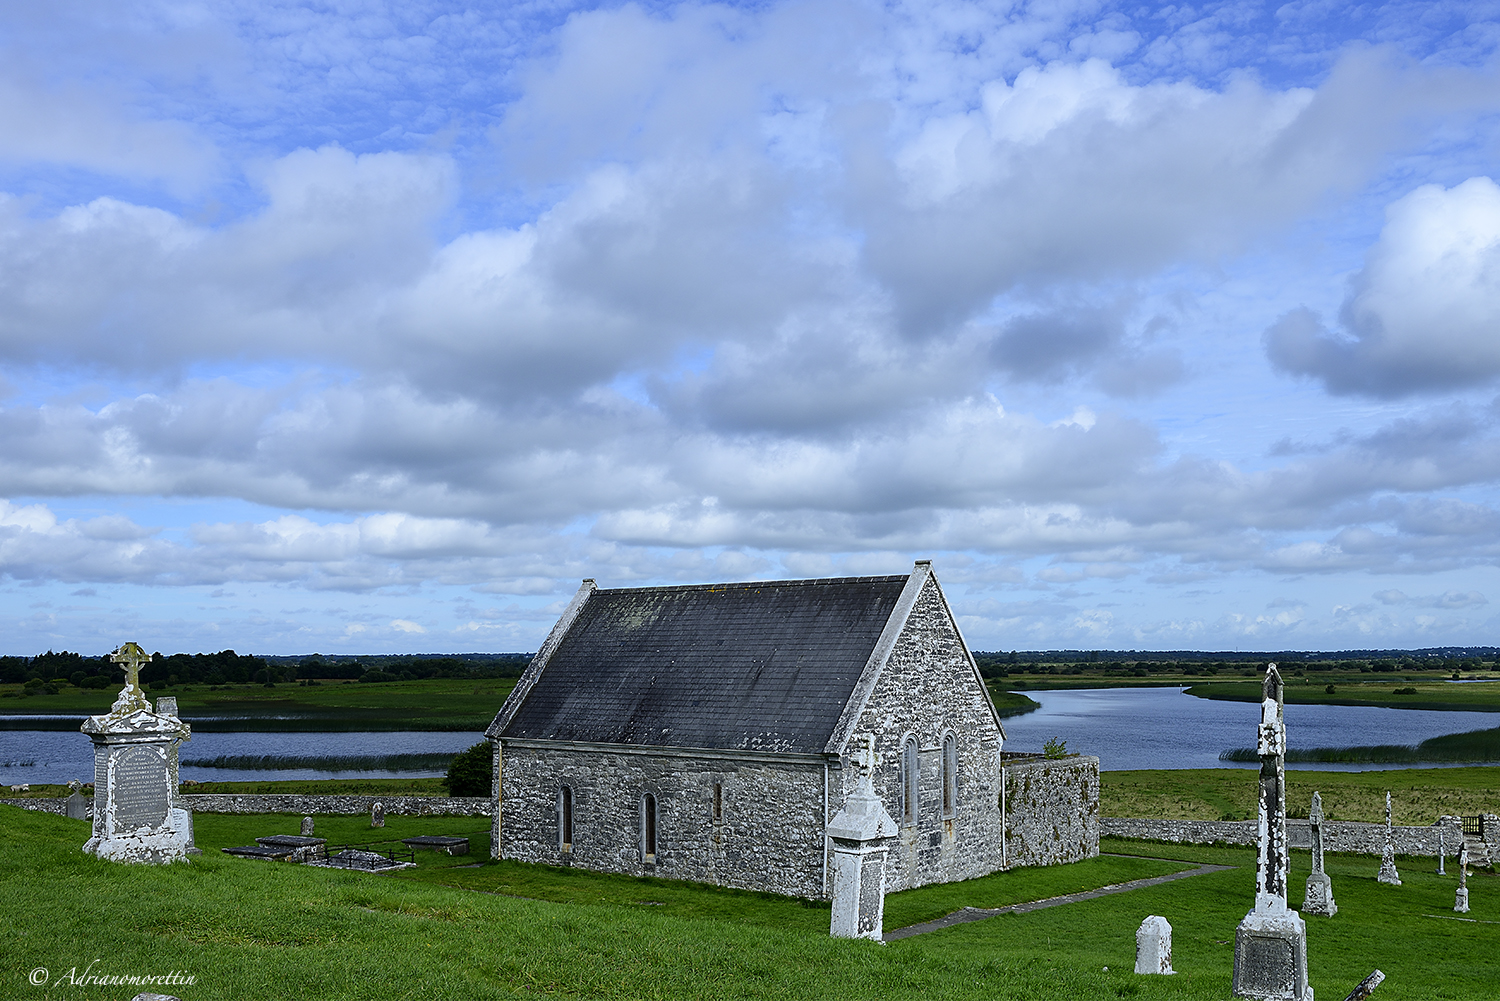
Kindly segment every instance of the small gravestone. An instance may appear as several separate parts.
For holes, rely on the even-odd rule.
[[[1324,870],[1324,849],[1322,831],[1323,816],[1319,791],[1315,791],[1312,797],[1309,819],[1312,844],[1312,871],[1307,881],[1302,911],[1306,913],[1333,917],[1337,912],[1330,878]]]
[[[1287,906],[1289,858],[1286,828],[1284,766],[1286,743],[1283,683],[1275,664],[1269,664],[1263,685],[1262,712],[1257,744],[1261,764],[1259,779],[1259,831],[1255,905],[1236,929],[1232,991],[1234,997],[1270,1001],[1313,1001],[1313,993],[1307,982],[1306,924],[1298,913]]]
[[[1394,853],[1391,800],[1390,791],[1386,792],[1386,834],[1381,864],[1377,877],[1377,881],[1384,884],[1398,886],[1402,885],[1395,863]]]
[[[108,713],[87,718],[80,729],[94,741],[95,760],[93,835],[83,849],[104,859],[130,863],[164,864],[195,854],[190,813],[177,802],[177,750],[180,743],[190,738],[190,728],[176,716],[175,699],[163,699],[154,712],[139,686],[139,667],[150,659],[136,643],[123,644],[110,658],[126,666],[127,682]]]
[[[832,895],[830,936],[882,940],[885,882],[886,842],[898,833],[896,824],[874,792],[871,777],[875,759],[872,738],[865,737],[861,749],[852,756],[860,774],[856,786],[839,812],[828,824],[826,832],[833,846]]]
[[[1173,975],[1171,940],[1172,931],[1170,923],[1162,916],[1152,915],[1145,918],[1136,933],[1136,955],[1134,973]]]
[[[65,815],[71,819],[88,819],[88,803],[81,793],[80,783],[75,780],[68,783],[70,793],[65,802]]]
[[[1385,976],[1381,970],[1376,969],[1350,992],[1343,1001],[1366,1001],[1377,987],[1384,981]]]
[[[379,802],[372,803],[370,818],[370,826],[373,828],[383,828],[385,825],[385,821],[383,805]]]
[[[1456,893],[1454,911],[1460,913],[1469,913],[1469,895],[1467,885],[1467,865],[1468,861],[1467,850],[1466,846],[1460,849],[1458,861],[1460,870],[1460,881]]]
[[[310,837],[314,835],[314,820],[311,816],[306,816],[301,819],[300,835],[304,837]]]

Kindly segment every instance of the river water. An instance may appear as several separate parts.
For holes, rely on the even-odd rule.
[[[1176,688],[1122,688],[1025,692],[1042,706],[1032,713],[1004,720],[1007,751],[1040,750],[1046,739],[1064,739],[1069,750],[1099,756],[1103,770],[1247,767],[1218,761],[1221,750],[1254,745],[1260,705],[1193,698]],[[1403,710],[1368,707],[1287,705],[1285,709],[1289,744],[1295,747],[1414,744],[1434,736],[1500,726],[1500,713]],[[324,756],[423,753],[456,754],[484,738],[481,734],[441,731],[304,733],[218,732],[196,734],[181,752],[183,759],[210,759],[222,755]],[[93,772],[92,743],[77,731],[0,731],[0,783],[90,781]],[[442,770],[406,771],[253,770],[183,766],[182,779],[229,781],[388,777],[442,774]],[[1288,768],[1363,770],[1412,766],[1308,764]]]
[[[1056,737],[1065,741],[1068,750],[1098,756],[1103,770],[1259,767],[1220,762],[1217,755],[1225,749],[1255,746],[1260,704],[1207,700],[1188,695],[1178,688],[1115,688],[1024,692],[1042,706],[1037,711],[1004,720],[1006,751],[1041,750],[1044,741]],[[1308,748],[1397,744],[1410,745],[1437,736],[1500,726],[1500,713],[1415,710],[1347,706],[1285,705],[1288,746]],[[1345,765],[1318,763],[1291,764],[1286,767],[1322,770],[1377,770],[1415,767],[1411,765]]]

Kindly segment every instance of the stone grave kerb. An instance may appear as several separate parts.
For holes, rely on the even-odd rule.
[[[833,852],[830,936],[882,940],[887,842],[898,833],[897,825],[874,790],[872,776],[875,759],[873,738],[866,736],[850,759],[859,772],[855,789],[846,800],[842,808],[828,824],[825,832],[832,844]]]
[[[127,643],[113,653],[113,661],[126,664],[127,680],[109,712],[87,718],[79,729],[94,741],[95,775],[93,831],[83,850],[100,857],[122,862],[160,864],[184,858],[192,848],[191,817],[180,803],[177,780],[177,745],[191,737],[190,727],[176,716],[174,699],[165,699],[155,712],[139,687],[139,666],[150,659],[137,644]]]

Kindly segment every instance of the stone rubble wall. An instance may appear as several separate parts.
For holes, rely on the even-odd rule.
[[[982,876],[1002,868],[998,777],[1002,737],[985,692],[934,579],[929,578],[924,584],[868,702],[849,736],[849,750],[857,750],[866,737],[873,737],[878,760],[871,777],[876,793],[898,826],[899,834],[890,841],[885,871],[887,892]],[[902,748],[909,737],[917,741],[918,808],[912,824],[902,809]],[[847,752],[833,778],[830,815],[836,813],[858,784],[859,770]],[[943,811],[943,741],[949,734],[954,738],[957,756],[956,797],[948,816]]]
[[[1008,867],[1044,866],[1071,862],[1098,856],[1101,827],[1099,808],[1099,759],[1090,755],[1057,759],[1033,759],[1005,764],[1005,856]]]
[[[495,803],[488,797],[397,796],[393,797],[342,795],[256,794],[185,794],[180,797],[181,802],[194,813],[242,814],[347,815],[368,814],[373,804],[380,801],[386,815],[429,816],[491,816]],[[65,813],[65,798],[21,798],[17,799],[0,799],[0,804],[16,806],[26,809],[59,814]],[[86,798],[89,813],[92,817],[92,798]]]
[[[1103,834],[1110,836],[1133,839],[1195,844],[1223,844],[1253,846],[1257,843],[1258,821],[1197,821],[1107,817],[1102,819]],[[1455,856],[1463,839],[1460,820],[1456,817],[1443,817],[1430,826],[1393,826],[1391,835],[1396,854],[1437,857],[1441,844],[1448,856]],[[1386,835],[1386,825],[1374,823],[1323,821],[1325,851],[1375,855],[1383,854]],[[1287,823],[1289,844],[1292,849],[1311,850],[1310,826],[1307,820],[1289,819]],[[1486,823],[1486,831],[1500,827],[1500,818]]]
[[[576,749],[520,747],[502,741],[500,835],[493,848],[502,858],[634,875],[690,880],[815,899],[826,895],[823,859],[825,816],[825,772],[823,764]],[[656,799],[657,841],[654,859],[645,858],[643,840],[643,801],[647,792]],[[564,852],[560,837],[559,796],[564,785],[572,792],[572,829],[570,849]],[[716,823],[713,813],[713,786],[720,784],[722,813]]]

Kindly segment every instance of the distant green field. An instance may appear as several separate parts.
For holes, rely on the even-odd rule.
[[[1306,818],[1313,791],[1320,791],[1326,817],[1333,820],[1379,822],[1384,820],[1384,793],[1390,790],[1396,824],[1429,825],[1442,815],[1470,816],[1485,812],[1500,813],[1500,767],[1465,767],[1354,772],[1290,770],[1286,772],[1288,814]],[[1103,816],[1206,820],[1240,820],[1256,818],[1258,783],[1254,769],[1209,769],[1110,771],[1101,773],[1100,809]]]
[[[147,696],[172,695],[178,697],[179,711],[197,731],[436,730],[478,731],[489,724],[514,686],[517,679],[430,679],[374,683],[325,681],[316,686],[285,683],[270,687],[259,685],[230,685],[212,689],[202,684],[152,690]],[[75,729],[78,724],[65,717],[107,712],[117,692],[110,689],[82,689],[67,685],[55,695],[19,696],[19,685],[0,686],[0,727],[18,729]],[[52,726],[33,720],[5,720],[7,715],[64,714]]]
[[[829,939],[827,904],[692,884],[482,861],[483,822],[472,818],[388,818],[385,831],[372,832],[365,818],[318,818],[319,832],[353,841],[420,833],[469,833],[478,858],[419,853],[420,868],[387,877],[232,858],[216,851],[221,844],[296,829],[295,817],[199,817],[199,842],[209,850],[191,864],[159,868],[114,865],[81,854],[87,823],[0,807],[0,836],[8,846],[0,996],[117,1001],[142,988],[76,987],[58,980],[89,967],[105,975],[190,973],[197,982],[175,992],[191,1001],[258,999],[480,999],[555,996],[600,998],[953,999],[1080,1001],[1126,997],[1150,1001],[1221,1001],[1229,995],[1234,929],[1253,899],[1253,851],[1106,841],[1104,851],[1129,855],[1046,869],[1026,869],[888,897],[889,924],[906,923],[953,907],[1030,900],[1208,860],[1236,868],[1022,915],[1008,915],[882,945]],[[1331,855],[1328,861],[1341,911],[1335,919],[1308,919],[1310,982],[1321,997],[1339,999],[1376,965],[1389,975],[1377,996],[1385,1001],[1491,1001],[1500,978],[1494,927],[1500,920],[1500,877],[1472,874],[1469,922],[1452,921],[1454,876],[1438,877],[1428,860],[1398,859],[1405,885],[1379,886],[1372,858]],[[1173,978],[1133,974],[1134,932],[1145,914],[1162,914],[1173,924]],[[1305,880],[1305,853],[1296,853],[1291,883]],[[47,986],[31,986],[33,971],[45,971]]]
[[[1319,676],[1287,679],[1284,689],[1285,702],[1293,704],[1368,706],[1414,709],[1500,712],[1500,681],[1465,682],[1461,683],[1437,679],[1414,681],[1405,680],[1399,676],[1371,680],[1369,676],[1360,676],[1360,680],[1336,680]],[[1258,703],[1261,699],[1261,684],[1257,681],[1214,681],[1191,684],[1186,693],[1197,697],[1216,700]]]

